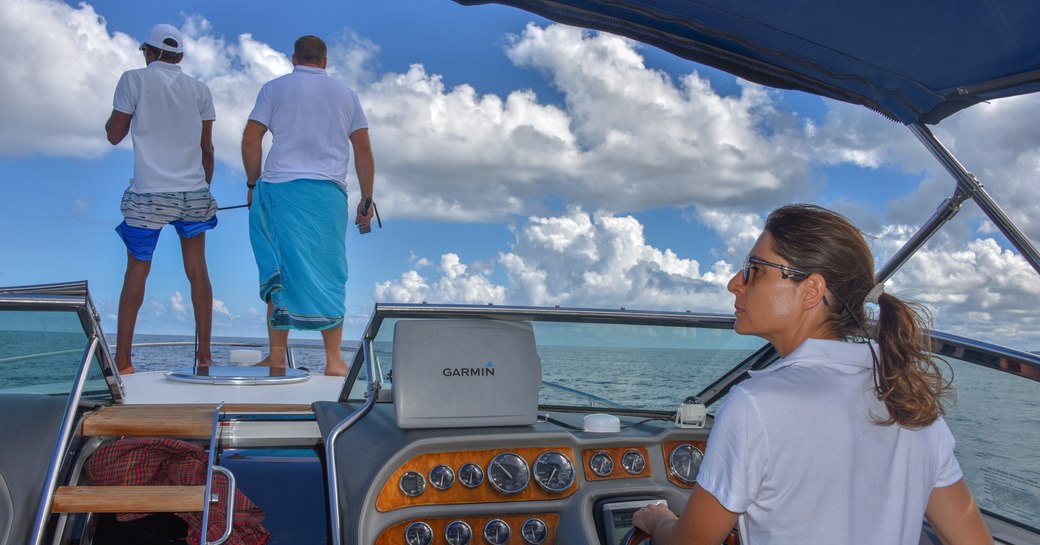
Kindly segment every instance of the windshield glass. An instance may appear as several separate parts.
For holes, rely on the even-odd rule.
[[[74,311],[54,311],[0,310],[0,393],[43,394],[68,394],[72,388],[86,349],[89,343],[78,313]],[[84,395],[108,395],[108,390],[101,376],[100,365],[95,360],[91,365],[91,369]]]
[[[615,323],[587,323],[531,320],[542,369],[542,386],[539,392],[539,404],[585,407],[612,407],[648,410],[673,411],[686,398],[697,394],[761,347],[764,342],[758,338],[738,335],[730,329],[695,327],[693,322],[682,325],[650,325]],[[388,319],[383,322],[373,343],[374,353],[383,377],[383,388],[392,387],[393,349],[393,336],[396,320]],[[363,372],[350,394],[351,399],[363,398],[366,379]]]

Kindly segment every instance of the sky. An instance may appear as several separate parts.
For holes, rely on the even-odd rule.
[[[236,0],[169,2],[0,0],[0,169],[4,196],[0,200],[0,286],[86,280],[111,340],[127,252],[113,228],[122,220],[118,203],[132,173],[131,139],[113,148],[103,133],[120,73],[145,66],[138,47],[154,23],[180,27],[186,42],[183,70],[211,87],[217,112],[214,133],[217,162],[212,190],[221,208],[245,203],[240,150],[241,133],[262,83],[291,71],[291,47],[299,35],[316,34],[329,43],[329,73],[358,90],[368,118],[376,165],[375,198],[385,226],[366,235],[347,233],[349,267],[344,338],[357,340],[376,302],[459,303],[732,312],[733,298],[724,287],[753,244],[770,209],[791,202],[812,202],[840,211],[862,228],[881,263],[894,253],[954,190],[954,182],[905,127],[867,110],[801,93],[768,89],[619,37],[561,26],[516,9],[499,6],[462,7],[448,0],[308,1],[288,10],[283,3]],[[972,203],[886,284],[886,291],[919,302],[930,311],[936,328],[1025,350],[1040,350],[1040,278]],[[1040,240],[1040,123],[1039,95],[997,100],[956,114],[932,129],[1033,241]],[[214,336],[264,337],[263,312],[244,208],[219,211],[219,226],[207,234],[207,257],[214,294]],[[191,335],[191,303],[176,234],[167,228],[160,238],[136,332]],[[347,180],[352,208],[357,201],[356,178]]]

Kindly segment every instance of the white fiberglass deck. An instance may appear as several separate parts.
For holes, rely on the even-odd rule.
[[[254,385],[234,385],[178,382],[167,378],[165,371],[153,371],[121,376],[124,385],[127,404],[184,404],[207,403],[294,404],[309,404],[315,401],[337,401],[344,384],[344,377],[334,377],[322,375],[312,375],[306,382]]]

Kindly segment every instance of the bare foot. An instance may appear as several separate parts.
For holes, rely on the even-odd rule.
[[[133,366],[132,365],[128,365],[124,367],[118,367],[118,373],[121,375],[126,375],[133,374],[136,372]]]
[[[285,368],[287,363],[283,360],[279,361],[272,360],[271,356],[269,355],[262,360],[254,365],[255,366],[269,367],[276,368]]]
[[[347,374],[348,368],[343,360],[340,357],[340,359],[328,362],[325,369],[324,374],[328,376],[344,376]]]

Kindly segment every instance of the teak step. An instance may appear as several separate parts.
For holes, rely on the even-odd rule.
[[[200,512],[204,509],[205,485],[195,486],[60,486],[54,494],[51,512],[56,513],[117,513]]]
[[[85,436],[128,437],[168,437],[202,439],[207,439],[211,437],[215,404],[157,404],[153,405],[116,405],[103,407],[84,419],[81,432]],[[225,405],[224,413],[252,413],[298,411],[311,411],[310,405],[244,405]]]

